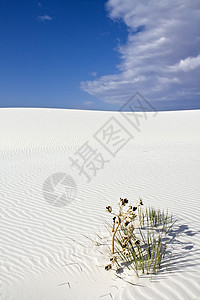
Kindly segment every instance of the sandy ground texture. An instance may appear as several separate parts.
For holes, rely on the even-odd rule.
[[[58,109],[16,108],[1,108],[0,113],[0,267],[0,300],[27,300],[116,299],[126,300],[131,299],[170,299],[191,300],[200,299],[200,138],[200,111],[150,112],[136,116],[132,113],[85,111]],[[130,276],[136,285],[131,285],[122,279],[116,277],[113,270],[106,272],[104,268],[109,258],[102,254],[105,245],[94,246],[84,235],[91,236],[96,232],[107,235],[103,220],[110,221],[110,215],[104,211],[107,204],[116,207],[120,197],[127,198],[134,204],[139,196],[147,207],[151,205],[161,209],[168,209],[178,220],[171,234],[173,253],[156,276],[144,276],[138,280],[134,274]]]

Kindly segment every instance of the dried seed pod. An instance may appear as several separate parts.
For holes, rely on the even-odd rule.
[[[137,215],[133,213],[131,213],[130,215],[129,213],[129,218],[132,220],[136,218]]]
[[[133,211],[136,211],[137,209],[137,207],[133,207]]]
[[[143,205],[142,199],[139,197],[137,201],[137,206]]]
[[[107,206],[106,209],[110,214],[112,211],[112,207],[111,206]]]
[[[126,197],[125,199],[121,199],[121,205],[124,206],[128,203],[128,199]]]
[[[122,243],[122,248],[127,248],[128,246],[128,242],[126,241],[123,245]]]
[[[117,258],[118,257],[114,256],[110,258],[110,260],[112,263],[116,262]]]
[[[129,206],[126,213],[130,213],[132,210],[132,206]]]
[[[129,236],[128,235],[124,235],[122,238],[122,242],[123,241],[129,238]]]
[[[111,269],[113,267],[111,266],[113,265],[109,264],[105,266],[105,270],[107,271]]]
[[[136,240],[135,243],[136,245],[140,245],[140,240]]]
[[[124,200],[125,205],[126,204],[128,203],[128,199],[126,197]]]
[[[127,220],[126,219],[125,226],[129,226],[127,225],[131,222]]]
[[[129,251],[126,247],[124,250],[123,248],[123,252],[125,255],[129,255]]]

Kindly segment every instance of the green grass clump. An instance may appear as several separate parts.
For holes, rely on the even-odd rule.
[[[163,241],[163,239],[169,232],[176,221],[173,222],[172,216],[169,216],[168,211],[163,211],[150,207],[147,208],[143,211],[142,207],[143,203],[141,198],[139,198],[135,206],[130,206],[124,211],[125,206],[128,204],[128,199],[120,199],[118,203],[119,209],[117,214],[113,213],[111,205],[105,208],[110,214],[114,215],[112,226],[107,226],[111,232],[112,236],[111,254],[110,263],[104,268],[107,270],[112,269],[115,265],[118,270],[125,267],[134,270],[138,277],[142,274],[156,274],[161,268],[162,263],[166,250],[166,245]]]

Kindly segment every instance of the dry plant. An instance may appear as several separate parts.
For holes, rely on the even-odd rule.
[[[163,242],[163,235],[167,235],[176,221],[173,222],[172,216],[170,216],[165,212],[149,207],[144,213],[141,207],[143,203],[141,198],[138,199],[135,206],[129,205],[127,209],[124,208],[129,202],[127,198],[124,199],[120,198],[118,205],[119,208],[118,213],[114,213],[111,206],[106,207],[107,212],[113,215],[112,226],[108,222],[107,227],[110,232],[112,237],[111,244],[111,252],[110,263],[104,267],[107,271],[117,265],[117,270],[119,270],[126,265],[129,269],[133,268],[139,278],[140,272],[148,274],[152,273],[156,274],[161,267],[161,263],[166,251],[166,243]]]

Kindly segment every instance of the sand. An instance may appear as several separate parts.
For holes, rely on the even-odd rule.
[[[0,189],[0,234],[1,238],[0,249],[0,298],[10,300],[119,299],[186,299],[200,299],[200,182],[200,110],[148,113],[139,118],[139,124],[130,122],[130,113],[125,117],[119,112],[107,112],[55,109],[27,108],[0,108],[0,164],[1,168]],[[156,275],[137,278],[133,273],[130,277],[136,285],[131,285],[122,279],[117,278],[113,270],[106,272],[104,268],[109,258],[101,253],[105,249],[105,245],[95,246],[85,235],[93,237],[95,232],[106,235],[104,220],[111,221],[110,215],[104,210],[108,204],[116,208],[119,197],[126,198],[134,204],[138,197],[142,198],[145,206],[151,205],[157,208],[169,210],[178,220],[171,234],[171,243],[172,253],[171,258],[166,260],[160,272]],[[115,128],[115,138],[106,144],[102,137],[102,132],[107,133],[109,128]],[[85,169],[81,169],[81,163],[86,156]],[[93,158],[93,163],[88,164]]]

